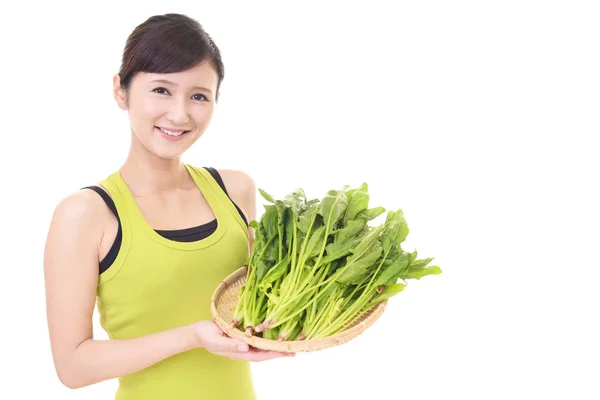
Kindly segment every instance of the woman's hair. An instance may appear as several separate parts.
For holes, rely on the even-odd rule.
[[[168,13],[168,14],[152,16],[135,28],[128,38],[123,54],[121,67],[119,72],[121,87],[127,91],[136,72],[159,73],[171,73],[184,71],[206,61],[210,61],[218,76],[217,91],[215,95],[215,101],[219,96],[219,89],[224,76],[224,68],[219,50],[210,36],[204,30],[199,22],[183,14]]]

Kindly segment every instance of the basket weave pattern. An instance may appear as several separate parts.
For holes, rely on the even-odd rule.
[[[245,282],[247,270],[243,267],[230,274],[215,290],[211,300],[211,309],[214,322],[229,336],[242,341],[254,347],[265,350],[271,350],[283,352],[311,352],[340,345],[349,341],[360,335],[380,317],[387,305],[386,300],[354,320],[340,332],[331,336],[323,338],[297,341],[282,341],[270,340],[255,336],[248,337],[241,329],[231,326],[234,307],[237,303],[239,291]]]

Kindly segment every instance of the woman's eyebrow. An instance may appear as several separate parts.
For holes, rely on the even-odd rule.
[[[152,83],[156,82],[159,83],[170,84],[174,86],[178,86],[176,83],[168,80],[162,79],[157,79],[150,82]],[[206,91],[212,94],[212,92],[210,89],[200,86],[196,86],[191,89],[198,89]]]

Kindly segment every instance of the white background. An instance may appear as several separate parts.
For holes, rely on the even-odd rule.
[[[444,274],[409,282],[408,288],[392,300],[382,318],[362,336],[338,348],[252,365],[259,399],[389,398],[394,399],[599,399],[600,357],[598,319],[599,238],[598,147],[600,92],[600,16],[593,1],[518,1],[318,2],[241,2],[195,1],[87,3],[42,2],[2,7],[2,131],[1,150],[2,234],[1,344],[1,399],[59,398],[64,399],[111,399],[117,386],[115,380],[72,391],[62,386],[54,373],[46,324],[42,261],[45,237],[53,208],[62,197],[107,176],[121,165],[129,146],[128,119],[111,98],[112,76],[118,69],[125,40],[134,27],[153,14],[179,11],[199,20],[221,49],[226,71],[216,115],[204,136],[185,156],[185,161],[201,166],[242,169],[252,175],[258,186],[279,197],[301,186],[312,197],[320,197],[329,189],[368,182],[373,206],[403,209],[410,228],[406,248],[434,258]],[[95,319],[95,336],[106,338]]]

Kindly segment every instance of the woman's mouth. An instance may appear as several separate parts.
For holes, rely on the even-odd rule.
[[[177,140],[181,138],[184,135],[190,131],[176,130],[170,130],[161,127],[155,126],[155,128],[160,135],[169,140]]]

